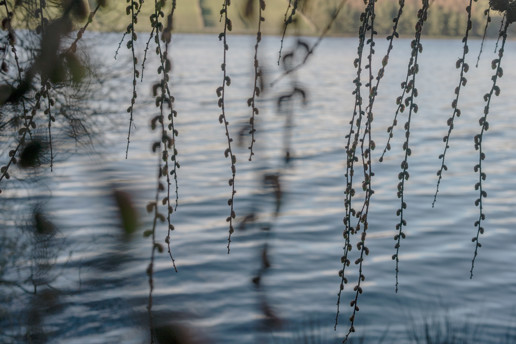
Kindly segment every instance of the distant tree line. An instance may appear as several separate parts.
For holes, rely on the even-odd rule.
[[[429,8],[427,21],[423,30],[423,35],[438,37],[462,37],[464,34],[467,14],[463,7],[459,10],[447,5],[435,3]],[[331,33],[336,35],[343,34],[355,35],[358,26],[360,28],[360,16],[363,11],[363,6],[358,6],[353,2],[348,2],[340,13],[332,28]],[[391,34],[392,28],[392,18],[396,17],[399,7],[398,1],[387,0],[385,1],[378,1],[375,6],[375,29],[379,35],[387,35]],[[405,36],[409,36],[413,35],[417,19],[416,13],[420,5],[418,2],[406,1],[405,7],[399,23],[398,30],[400,35]],[[484,7],[481,1],[472,8],[472,29],[470,34],[475,37],[482,37],[487,19],[485,11],[488,7],[488,4]],[[489,26],[487,34],[488,37],[497,37],[499,30],[502,17],[499,15],[491,13],[492,17],[492,22]],[[334,13],[335,7],[328,6],[325,11],[324,15],[327,19],[320,21],[324,23],[328,21]]]

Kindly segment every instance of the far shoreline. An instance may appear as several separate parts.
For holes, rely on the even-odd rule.
[[[220,30],[208,30],[200,31],[178,30],[172,32],[172,35],[176,34],[187,35],[218,35]],[[462,36],[432,35],[422,34],[423,39],[450,40],[461,39],[464,37]],[[324,38],[358,38],[358,33],[355,34],[351,33],[331,33],[324,35]],[[322,35],[306,32],[302,32],[298,34],[288,34],[284,37],[300,37],[317,38]],[[248,31],[231,31],[228,36],[256,36],[258,32]],[[123,35],[125,32],[121,30],[102,30],[90,29],[89,32],[119,34]],[[262,36],[282,38],[282,33],[266,32],[262,32]],[[477,40],[481,40],[483,36],[475,35],[470,35],[468,39]],[[400,34],[398,39],[410,39],[414,37],[410,35]],[[389,36],[387,35],[380,34],[375,36],[378,39],[385,39]],[[497,36],[488,35],[485,39],[492,40],[497,39]],[[142,30],[136,32],[139,34],[147,34],[151,31]],[[516,37],[507,36],[507,40],[512,41],[516,40]],[[77,32],[78,28],[74,31]]]

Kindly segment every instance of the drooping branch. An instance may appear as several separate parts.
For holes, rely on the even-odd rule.
[[[359,229],[361,223],[364,230],[358,249],[360,250],[360,259],[358,260],[360,273],[360,279],[364,278],[362,273],[362,265],[364,254],[368,255],[369,251],[365,245],[365,233],[368,227],[368,215],[371,196],[375,193],[372,188],[372,177],[373,177],[371,156],[372,152],[375,148],[375,144],[371,137],[373,117],[374,102],[378,93],[379,84],[383,77],[389,60],[389,56],[393,46],[393,39],[399,37],[397,30],[399,21],[402,14],[405,1],[401,0],[399,4],[398,14],[393,20],[394,24],[392,34],[387,37],[389,43],[387,51],[382,61],[382,66],[378,71],[376,78],[376,83],[373,87],[372,60],[374,53],[374,36],[376,33],[374,29],[374,3],[372,0],[366,10],[365,15],[366,21],[361,28],[361,30],[370,30],[370,38],[368,41],[370,48],[367,68],[369,72],[369,80],[366,85],[369,91],[368,104],[366,108],[367,118],[361,141],[362,163],[364,167],[364,179],[362,187],[366,193],[363,205],[361,211],[357,214],[351,206],[352,200],[355,193],[353,186],[354,164],[357,160],[356,155],[356,150],[359,135],[355,135],[353,143],[353,150],[350,149],[352,133],[355,131],[360,134],[361,128],[360,124],[362,120],[358,121],[355,130],[354,125],[357,110],[354,111],[350,125],[350,131],[347,137],[347,144],[348,158],[346,176],[347,183],[345,204],[346,214],[344,221],[347,227],[351,228],[351,219],[353,215],[359,217],[359,222],[355,228],[355,232]],[[341,260],[343,264],[340,287],[337,304],[337,312],[335,324],[335,330],[338,322],[339,310],[341,293],[348,279],[344,276],[345,267],[350,265],[350,261],[348,255],[352,247],[350,241],[351,231],[343,233],[346,239],[344,247],[344,254]],[[360,94],[360,87],[355,88],[355,109],[361,106],[362,102]],[[357,67],[362,64],[362,53],[355,62]],[[357,293],[355,299],[351,306],[358,308],[358,295]],[[365,33],[359,45],[363,47],[365,39]],[[359,280],[358,287],[361,289]],[[367,148],[364,146],[367,141]],[[357,288],[354,292],[359,292]],[[354,309],[354,313],[359,310]]]
[[[288,6],[285,12],[284,17],[283,30],[280,45],[277,64],[280,65],[280,62],[282,55],[283,46],[284,40],[289,23],[290,25],[293,21],[293,19],[297,9],[299,0],[289,0]],[[289,11],[290,9],[290,13],[289,15]]]
[[[140,73],[137,68],[138,62],[135,51],[135,43],[137,39],[137,35],[135,27],[138,19],[138,15],[140,11],[143,4],[143,0],[130,0],[130,5],[126,9],[126,13],[131,16],[131,23],[127,26],[126,34],[130,34],[130,37],[126,47],[131,50],[132,60],[132,70],[133,74],[132,91],[131,103],[127,110],[130,115],[129,125],[127,139],[127,143],[125,155],[127,160],[128,155],[132,126],[133,128],[133,121],[134,107],[136,100],[137,96],[136,87],[137,83],[137,79],[139,79]]]
[[[507,12],[504,12],[502,19],[500,23],[500,27],[498,32],[498,36],[496,42],[494,50],[494,53],[497,53],[501,37],[502,37],[502,32],[505,26],[505,22],[507,19]]]
[[[142,69],[140,81],[143,82],[144,73],[145,69],[145,65],[147,60],[147,56],[151,41],[153,40],[155,33],[156,29],[157,28],[153,25],[147,41],[145,46],[143,60],[141,66],[141,71]]]
[[[234,209],[234,196],[236,193],[235,187],[236,163],[236,155],[233,154],[232,145],[233,140],[230,135],[229,128],[229,123],[227,119],[225,108],[225,97],[226,87],[230,87],[231,80],[227,73],[227,52],[229,48],[227,41],[227,33],[232,30],[232,23],[228,15],[228,8],[230,5],[230,0],[224,0],[221,12],[221,20],[224,19],[224,27],[223,32],[219,34],[219,38],[223,43],[223,62],[221,66],[223,74],[222,85],[216,89],[216,93],[219,98],[218,103],[219,108],[221,108],[221,113],[219,116],[219,122],[225,126],[225,133],[227,140],[227,147],[224,153],[225,157],[231,159],[231,177],[228,182],[231,188],[231,196],[228,200],[228,204],[230,208],[230,215],[225,219],[229,224],[229,231],[227,249],[228,255],[230,252],[231,237],[234,231],[233,221],[236,217]]]
[[[357,152],[364,113],[362,105],[363,101],[361,93],[362,84],[363,58],[366,36],[372,14],[370,5],[367,5],[360,17],[361,23],[359,30],[359,42],[357,50],[357,57],[354,61],[354,65],[357,70],[356,77],[353,81],[355,87],[353,94],[355,98],[354,103],[354,107],[348,133],[346,137],[347,142],[346,147],[346,174],[345,172],[346,183],[344,204],[345,208],[345,215],[343,219],[344,227],[343,235],[345,242],[343,248],[343,254],[341,258],[342,268],[339,272],[340,280],[334,329],[337,328],[340,311],[340,305],[343,288],[348,282],[346,275],[346,267],[350,267],[351,261],[349,258],[349,253],[352,249],[351,238],[358,230],[353,223],[353,218],[357,217],[357,212],[354,208],[353,203],[353,198],[355,195],[354,183],[355,163],[358,162]]]
[[[259,45],[262,39],[261,26],[262,22],[266,20],[262,14],[265,9],[266,5],[265,0],[259,0],[258,22],[258,26],[255,46],[254,49],[255,50],[254,57],[254,81],[252,97],[248,99],[247,103],[251,110],[252,111],[250,121],[249,119],[250,127],[249,134],[251,134],[251,142],[249,147],[248,147],[250,151],[249,156],[249,161],[251,161],[254,154],[253,150],[255,141],[255,115],[259,115],[259,110],[256,105],[256,97],[259,97],[261,92],[263,91],[259,86],[259,81],[262,77],[262,73],[260,67],[258,57],[258,53]]]
[[[396,242],[395,247],[396,251],[392,258],[396,263],[395,271],[396,277],[395,291],[398,292],[399,260],[399,250],[401,245],[401,241],[406,235],[402,228],[408,226],[404,216],[404,212],[407,207],[405,200],[405,183],[409,178],[408,167],[408,159],[411,154],[410,141],[410,132],[412,120],[412,116],[418,112],[418,106],[415,102],[415,98],[419,95],[416,86],[416,76],[419,70],[418,59],[419,55],[423,50],[421,42],[422,29],[427,19],[429,6],[429,0],[422,0],[422,6],[418,11],[418,20],[416,24],[415,38],[411,43],[412,50],[408,69],[407,78],[408,82],[402,83],[403,91],[402,99],[398,98],[398,102],[405,105],[408,110],[408,117],[404,127],[405,131],[405,141],[403,145],[404,154],[404,158],[401,164],[401,171],[398,176],[399,181],[398,186],[397,196],[400,200],[400,207],[396,213],[399,218],[399,222],[396,226],[397,234],[393,237]]]
[[[154,201],[148,204],[146,208],[148,212],[153,213],[153,217],[152,228],[145,231],[143,236],[151,236],[152,244],[150,260],[146,272],[148,279],[149,289],[147,309],[150,335],[150,343],[154,344],[154,325],[152,313],[154,284],[154,267],[156,250],[163,253],[163,248],[161,244],[156,241],[156,232],[158,219],[162,222],[166,221],[164,215],[159,212],[159,194],[164,188],[164,187],[160,180],[162,168],[161,144],[158,143],[160,151],[158,153],[158,177]]]
[[[484,12],[484,14],[486,17],[486,22],[484,28],[483,36],[481,42],[481,44],[476,64],[476,68],[478,68],[479,62],[482,54],[485,41],[489,24],[491,22],[490,9],[491,8],[487,8]]]
[[[367,27],[370,34],[366,42],[369,46],[369,53],[367,57],[368,63],[365,68],[368,70],[368,80],[365,86],[368,90],[369,96],[369,100],[368,111],[366,111],[365,126],[361,141],[361,152],[363,171],[362,189],[365,193],[363,204],[361,209],[357,215],[358,222],[355,228],[357,232],[362,228],[362,232],[360,240],[357,244],[357,249],[359,252],[359,258],[355,260],[355,265],[358,265],[358,277],[357,282],[354,288],[355,295],[350,305],[353,309],[350,319],[350,327],[343,342],[346,342],[350,335],[355,331],[354,326],[358,310],[359,297],[363,292],[362,284],[365,280],[365,276],[363,272],[363,264],[365,256],[369,254],[369,249],[365,244],[369,223],[368,218],[371,198],[374,193],[372,186],[372,179],[374,175],[372,171],[372,152],[375,147],[374,141],[372,139],[372,130],[373,114],[372,110],[374,101],[375,87],[373,83],[374,78],[372,70],[372,60],[375,53],[375,44],[374,37],[376,33],[374,26],[375,22],[375,6],[376,0],[370,0],[369,5],[369,23]]]
[[[168,118],[169,122],[168,127],[172,134],[172,143],[170,148],[172,153],[170,158],[173,164],[170,172],[167,166],[167,180],[170,184],[170,175],[172,175],[174,179],[175,191],[175,203],[173,208],[170,199],[170,187],[167,194],[168,218],[167,216],[168,226],[168,230],[165,242],[167,243],[169,256],[173,264],[174,269],[177,272],[175,261],[172,254],[170,243],[170,238],[171,232],[174,228],[170,218],[173,211],[177,210],[179,199],[177,170],[181,167],[177,158],[178,152],[176,146],[176,138],[178,135],[178,131],[176,128],[174,119],[177,117],[177,111],[173,108],[174,98],[171,93],[169,83],[169,78],[168,74],[171,69],[171,63],[168,56],[170,43],[172,38],[172,26],[176,5],[176,0],[172,0],[172,6],[167,18],[167,25],[163,31],[161,37],[162,40],[165,44],[165,52],[160,56],[163,73],[163,79],[165,83],[166,96],[168,97],[168,103],[170,111]]]
[[[159,131],[159,140],[153,143],[152,150],[158,154],[158,164],[157,183],[155,200],[147,205],[147,211],[154,214],[153,224],[152,228],[144,232],[144,236],[152,236],[152,246],[150,262],[147,271],[149,282],[148,311],[151,343],[154,343],[154,326],[152,312],[153,292],[154,286],[153,279],[155,254],[157,250],[160,254],[164,251],[163,246],[156,241],[157,220],[167,223],[167,235],[165,239],[168,249],[168,253],[175,271],[178,272],[172,252],[170,242],[170,234],[174,228],[171,218],[172,214],[177,207],[178,198],[177,171],[179,164],[177,160],[177,152],[175,140],[178,134],[174,121],[177,114],[173,107],[174,98],[171,94],[169,86],[169,73],[171,69],[171,63],[168,57],[168,48],[171,38],[172,25],[171,24],[175,9],[175,0],[167,18],[168,22],[165,30],[160,18],[164,17],[163,9],[166,1],[160,0],[155,0],[154,11],[150,18],[151,24],[155,31],[154,39],[156,46],[155,52],[159,59],[157,73],[161,76],[161,80],[153,86],[153,93],[156,99],[156,104],[159,108],[159,114],[151,120],[151,129]],[[171,202],[171,191],[172,183],[170,175],[174,176],[176,194],[175,199],[175,209]],[[160,203],[166,207],[166,216],[159,212]],[[166,193],[163,198],[160,193]],[[174,166],[170,166],[169,159]],[[164,122],[168,119],[168,125]]]
[[[499,78],[503,77],[503,70],[501,66],[502,59],[504,55],[504,51],[507,38],[507,30],[511,22],[508,17],[501,32],[502,38],[502,43],[500,48],[498,51],[498,58],[492,61],[492,69],[495,70],[495,74],[491,77],[492,81],[492,85],[490,91],[484,95],[484,100],[486,104],[484,108],[484,113],[479,122],[481,129],[480,133],[474,137],[475,147],[479,154],[478,164],[474,166],[474,171],[478,173],[478,181],[475,185],[475,189],[479,192],[479,198],[474,201],[479,210],[479,216],[474,224],[477,229],[476,236],[471,239],[475,244],[475,248],[470,271],[470,278],[473,278],[473,273],[475,261],[478,253],[478,250],[481,246],[479,239],[480,235],[484,233],[483,221],[485,220],[485,215],[483,211],[483,200],[487,197],[487,193],[484,189],[483,181],[485,181],[487,176],[483,169],[483,162],[485,159],[485,154],[483,150],[483,144],[484,134],[489,128],[489,124],[487,120],[493,95],[499,96],[500,92],[500,88],[497,84]]]
[[[442,138],[445,145],[443,152],[439,157],[441,161],[441,166],[437,173],[438,179],[432,205],[433,208],[436,202],[443,173],[447,168],[445,161],[447,152],[449,148],[449,142],[454,125],[454,121],[456,117],[460,117],[461,111],[458,106],[461,89],[466,86],[467,80],[465,76],[469,69],[469,66],[466,62],[466,56],[469,51],[468,41],[470,32],[472,28],[472,23],[471,19],[472,13],[472,6],[473,0],[469,0],[469,4],[466,8],[467,16],[467,21],[465,34],[462,40],[463,44],[463,52],[462,57],[457,60],[456,67],[460,69],[459,81],[458,85],[455,89],[455,99],[453,100],[451,105],[453,109],[452,116],[447,120],[448,130],[447,134]]]

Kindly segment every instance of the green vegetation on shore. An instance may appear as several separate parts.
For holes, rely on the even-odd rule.
[[[223,2],[218,0],[178,0],[174,18],[174,31],[185,33],[217,33],[221,30],[220,11]],[[123,0],[111,1],[107,7],[97,14],[96,19],[91,25],[93,30],[104,31],[125,31],[130,19],[125,14],[126,2]],[[249,34],[256,33],[257,21],[257,10],[253,16],[245,16],[247,0],[234,0],[229,8],[229,15],[231,19],[234,33],[241,34]],[[279,34],[283,28],[284,15],[288,5],[288,0],[268,0],[265,15],[267,21],[262,25],[264,34]],[[302,13],[298,11],[296,28],[301,34],[310,35],[318,34],[317,27]],[[143,5],[137,26],[137,30],[144,31],[150,27],[149,18],[154,9],[153,1],[146,1]],[[170,6],[170,0],[167,5]]]
[[[220,17],[221,0],[178,0],[177,4],[174,27],[175,32],[190,33],[217,33],[221,30]],[[465,29],[467,0],[436,0],[432,3],[429,13],[429,18],[424,30],[424,35],[436,37],[461,37]],[[289,26],[289,33],[297,33],[305,35],[317,35],[323,30],[335,12],[341,0],[304,0],[296,15],[297,19],[296,25]],[[128,18],[125,14],[126,1],[118,0],[110,2],[108,7],[96,15],[96,19],[92,24],[92,29],[100,31],[125,31],[128,24]],[[348,0],[328,34],[333,35],[356,35],[359,24],[360,15],[364,7],[363,0]],[[263,34],[282,34],[284,15],[289,3],[289,0],[266,0],[265,21],[262,27]],[[234,34],[254,34],[257,26],[257,15],[246,16],[246,7],[248,0],[233,0],[229,13],[232,21]],[[398,10],[398,0],[381,0],[376,4],[376,29],[379,35],[387,35],[391,33],[392,21]],[[404,12],[399,25],[400,35],[412,35],[417,18],[416,13],[420,5],[418,0],[406,0]],[[473,5],[472,21],[473,25],[472,36],[482,37],[486,19],[483,11],[488,8],[488,0],[480,0]],[[148,19],[153,10],[153,1],[146,1],[143,6],[137,27],[140,30],[148,30]],[[488,36],[496,38],[501,18],[494,13],[493,21],[488,31]],[[254,1],[256,7],[258,1]]]

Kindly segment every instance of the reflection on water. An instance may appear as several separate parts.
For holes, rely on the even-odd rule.
[[[246,228],[233,233],[230,256],[226,252],[227,238],[228,160],[224,159],[225,135],[218,121],[216,90],[220,77],[220,45],[215,37],[177,35],[173,47],[173,92],[176,99],[179,159],[179,208],[173,215],[172,245],[179,273],[175,273],[167,254],[156,255],[154,305],[159,335],[168,338],[170,324],[192,333],[192,341],[223,343],[246,343],[295,339],[293,332],[311,331],[307,324],[316,324],[314,331],[325,343],[337,341],[347,330],[347,307],[343,307],[339,328],[333,332],[343,239],[345,135],[352,108],[352,65],[355,39],[327,38],[295,81],[308,91],[306,108],[294,103],[291,117],[277,112],[277,96],[290,92],[290,79],[283,80],[259,98],[254,162],[248,162],[247,143],[237,149],[236,211],[239,221],[249,216]],[[516,78],[514,69],[507,68],[500,84],[502,95],[492,101],[491,128],[485,139],[487,181],[486,230],[472,281],[468,276],[474,247],[471,242],[477,211],[474,206],[476,173],[472,170],[477,158],[473,143],[490,79],[490,57],[484,56],[478,69],[472,69],[462,99],[462,115],[455,125],[447,167],[436,208],[431,207],[442,145],[457,79],[455,61],[461,50],[459,41],[425,40],[420,63],[419,110],[413,126],[412,172],[407,187],[407,236],[400,254],[400,292],[394,293],[393,237],[395,233],[396,182],[401,156],[402,132],[395,132],[392,150],[381,164],[375,163],[374,195],[370,213],[368,245],[371,252],[364,265],[366,281],[356,324],[357,333],[374,342],[382,337],[388,328],[387,342],[410,343],[410,328],[422,329],[429,319],[447,319],[458,327],[465,323],[478,330],[477,341],[484,342],[503,336],[514,321],[515,268],[514,199],[516,163],[512,133],[516,127],[512,114],[516,106],[511,94]],[[124,159],[127,118],[124,111],[130,100],[130,76],[125,69],[130,55],[112,59],[119,36],[105,33],[100,41],[93,33],[88,46],[94,57],[103,62],[100,72],[111,77],[99,85],[97,106],[107,117],[98,116],[98,121],[110,127],[95,148],[99,154],[77,152],[54,166],[54,174],[40,178],[39,190],[19,190],[20,198],[1,207],[18,211],[46,195],[38,229],[46,221],[52,221],[52,239],[62,242],[51,250],[34,249],[28,235],[2,239],[10,253],[2,280],[19,281],[23,288],[3,284],[1,340],[17,342],[28,332],[42,334],[40,341],[67,343],[144,342],[146,337],[147,268],[151,242],[139,234],[152,226],[144,208],[155,196],[156,159],[149,151],[155,136],[147,127],[156,110],[150,95],[153,78],[149,72],[139,88],[140,102],[135,106],[136,124],[128,160]],[[228,72],[233,81],[227,92],[227,111],[233,138],[249,119],[250,111],[245,102],[251,95],[253,37],[239,36],[230,38]],[[409,40],[398,41],[376,102],[375,141],[379,148],[387,141],[386,129],[391,122],[400,83],[408,60]],[[281,72],[275,64],[279,38],[266,37],[261,62],[270,81]],[[140,216],[125,223],[117,214],[127,196]],[[288,168],[281,167],[285,160],[284,127],[286,117],[292,126]],[[51,278],[35,296],[27,276]],[[273,336],[263,333],[263,319],[282,321]],[[6,217],[1,225],[11,228],[30,221]],[[139,220],[139,229],[128,237],[119,227],[130,228]],[[507,61],[516,54],[515,44],[509,41],[506,51]],[[122,200],[113,198],[113,189],[123,191]],[[159,228],[157,240],[165,239],[166,228]],[[55,260],[44,264],[43,251]],[[472,42],[469,50],[478,51],[479,42]],[[345,301],[353,290],[344,290]],[[149,59],[148,71],[156,70]],[[357,272],[351,270],[350,278],[355,280]],[[377,52],[386,47],[379,42]],[[30,313],[33,306],[40,314]]]

